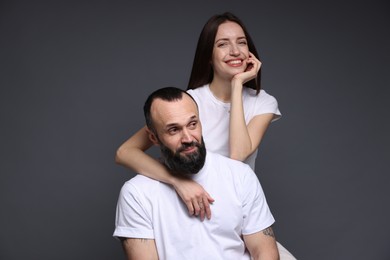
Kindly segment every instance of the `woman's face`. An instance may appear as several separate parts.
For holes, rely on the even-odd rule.
[[[214,71],[214,79],[217,78],[226,79],[230,80],[233,76],[237,74],[245,71],[247,65],[246,61],[249,56],[249,50],[244,32],[240,25],[234,22],[227,21],[221,24],[218,29],[215,39],[214,44],[212,58],[212,63]]]

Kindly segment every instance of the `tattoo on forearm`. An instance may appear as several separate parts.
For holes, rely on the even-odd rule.
[[[274,233],[271,227],[269,227],[265,229],[264,228],[263,233],[264,235],[273,237],[274,239],[275,237]]]

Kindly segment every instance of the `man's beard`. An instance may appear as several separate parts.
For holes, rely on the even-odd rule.
[[[174,152],[160,142],[160,147],[164,163],[168,168],[172,174],[181,176],[185,176],[189,174],[195,174],[199,172],[203,167],[205,162],[206,154],[206,150],[203,138],[203,136],[201,142],[202,143],[194,142],[184,144],[175,152]],[[180,153],[190,147],[197,147],[198,149],[192,153],[188,154],[181,155]]]

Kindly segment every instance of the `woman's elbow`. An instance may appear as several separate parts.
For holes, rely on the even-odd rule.
[[[230,152],[230,158],[234,160],[242,161],[247,160],[245,159],[249,156],[245,153],[236,153],[232,152],[231,154]]]
[[[124,159],[126,152],[127,154],[127,149],[124,147],[122,146],[118,148],[115,155],[115,163],[118,164],[122,164],[123,160],[123,157]]]
[[[246,160],[254,151],[253,152],[252,147],[248,147],[244,148],[238,149],[231,148],[230,151],[230,158],[235,160],[242,161],[242,162]]]

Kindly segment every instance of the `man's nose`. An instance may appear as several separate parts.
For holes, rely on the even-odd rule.
[[[187,143],[192,142],[192,136],[188,130],[186,129],[185,128],[182,132],[182,141],[183,143]]]

